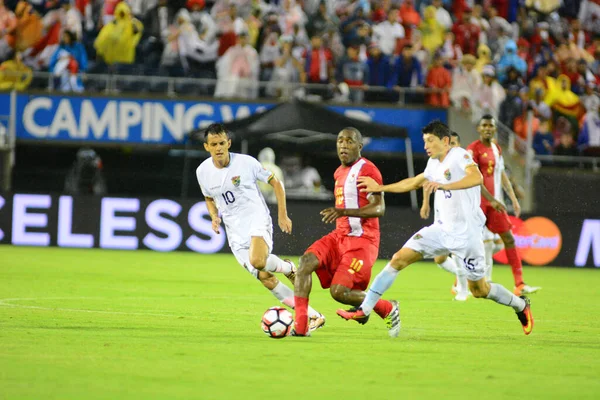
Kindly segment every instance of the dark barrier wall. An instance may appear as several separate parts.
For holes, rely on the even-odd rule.
[[[204,201],[141,198],[79,197],[37,194],[7,194],[0,197],[0,244],[118,249],[150,249],[158,251],[190,250],[201,253],[228,252],[225,234],[217,235],[212,232],[210,219]],[[600,267],[600,213],[593,218],[579,214],[567,214],[548,218],[537,216],[528,217],[520,226],[515,240],[525,253],[525,260],[534,264],[547,264],[565,266]],[[280,233],[275,220],[275,254],[300,254],[314,241],[332,229],[334,225],[323,225],[318,212],[331,204],[290,202],[288,205],[290,216],[294,222],[294,233],[291,237]],[[430,222],[421,220],[415,212],[404,208],[389,208],[381,221],[382,238],[380,258],[390,258],[415,231]]]
[[[536,211],[540,213],[551,214],[568,212],[600,214],[600,174],[590,171],[577,168],[568,170],[564,169],[543,168],[537,172],[535,179],[535,187]]]

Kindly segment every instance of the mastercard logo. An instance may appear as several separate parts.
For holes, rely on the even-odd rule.
[[[516,246],[522,260],[531,265],[547,265],[556,259],[562,247],[562,235],[557,225],[549,219],[544,217],[533,217],[523,221],[516,217],[508,216],[513,226],[512,230]],[[494,256],[495,260],[501,263],[507,263],[507,258],[504,250]]]

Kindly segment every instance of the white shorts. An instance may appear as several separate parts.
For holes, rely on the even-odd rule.
[[[251,227],[248,239],[244,241],[241,247],[238,243],[241,241],[230,240],[230,245],[232,252],[239,264],[249,272],[256,278],[258,278],[258,270],[252,266],[249,260],[249,248],[252,237],[262,237],[265,241],[268,247],[268,254],[270,254],[273,248],[272,229],[272,224],[269,223]]]
[[[267,245],[270,253],[273,247],[273,227],[271,217],[266,218],[256,218],[248,222],[249,228],[241,230],[227,229],[227,235],[230,247],[232,250],[239,249],[249,249],[252,237],[262,237]]]
[[[469,237],[460,237],[454,236],[442,230],[440,224],[434,224],[421,229],[406,242],[403,247],[409,248],[421,254],[424,259],[431,259],[437,256],[444,255],[453,254],[463,261],[462,264],[467,273],[466,275],[468,280],[475,281],[482,279],[485,275],[485,255],[481,229],[471,230]]]

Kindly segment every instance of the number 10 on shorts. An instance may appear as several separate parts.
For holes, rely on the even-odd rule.
[[[353,274],[359,271],[362,267],[364,263],[363,260],[358,260],[360,259],[353,258],[349,268],[348,271],[352,274]]]

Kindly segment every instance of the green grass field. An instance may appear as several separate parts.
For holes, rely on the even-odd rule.
[[[384,325],[375,315],[365,327],[336,317],[337,304],[315,282],[310,303],[327,316],[327,326],[308,338],[271,339],[262,333],[259,322],[264,310],[279,303],[228,255],[203,256],[198,254],[23,248],[0,246],[0,399],[263,399],[267,398],[346,399],[465,399],[469,398],[596,399],[600,396],[600,328],[597,309],[600,298],[600,271],[594,270],[526,267],[526,281],[545,288],[531,299],[536,324],[533,334],[525,336],[513,311],[488,301],[471,299],[465,303],[454,302],[449,291],[453,277],[426,262],[403,271],[388,295],[401,301],[403,329],[397,339],[389,339]],[[494,273],[495,280],[513,288],[509,268],[498,266]],[[378,272],[385,262],[379,261],[374,272]]]

